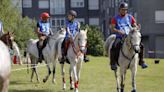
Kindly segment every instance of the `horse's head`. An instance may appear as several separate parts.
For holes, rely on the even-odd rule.
[[[13,32],[8,32],[4,34],[3,34],[0,39],[10,48],[12,49],[13,47],[13,43],[14,37],[13,36]]]
[[[140,52],[140,48],[141,36],[140,30],[137,26],[137,28],[134,28],[132,29],[127,37],[127,42],[129,47],[133,49],[134,49],[135,52],[138,53]]]
[[[87,29],[83,30],[79,30],[81,31],[78,33],[76,38],[75,39],[77,42],[81,52],[85,53],[86,49],[87,41]]]

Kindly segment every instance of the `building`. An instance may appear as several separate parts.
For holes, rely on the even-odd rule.
[[[51,17],[50,20],[52,28],[55,30],[60,27],[64,25],[66,17],[67,12],[72,9],[76,11],[77,11],[78,15],[77,20],[84,24],[99,25],[100,23],[100,6],[99,1],[101,0],[22,0],[22,14],[23,16],[27,16],[34,19],[39,20],[39,17],[41,13],[46,11],[46,12],[50,13]]]
[[[146,50],[145,53],[146,57],[159,58],[164,58],[164,26],[164,1],[162,0],[151,0],[147,1],[141,0],[133,0],[134,10],[136,10],[136,16],[138,23],[141,23],[142,27],[141,33],[143,34],[143,41],[145,45]]]

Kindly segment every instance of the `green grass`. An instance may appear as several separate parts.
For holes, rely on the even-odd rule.
[[[116,92],[116,84],[114,76],[114,73],[110,70],[109,65],[108,58],[106,57],[91,57],[90,55],[91,62],[87,63],[83,63],[83,67],[82,68],[80,81],[79,88],[79,92]],[[66,80],[67,86],[67,87],[66,91],[63,91],[62,88],[62,83],[60,71],[60,66],[61,65],[57,64],[56,83],[55,85],[51,83],[52,79],[52,75],[46,83],[40,82],[42,83],[37,83],[35,76],[34,78],[34,82],[32,83],[31,84],[30,79],[31,71],[30,74],[27,74],[27,70],[17,71],[12,72],[10,81],[9,92],[74,92],[69,90],[69,80],[68,69],[69,65],[66,65],[66,76],[67,82]],[[160,64],[154,64],[154,59],[145,59],[149,65],[149,68],[144,70],[140,69],[142,68],[138,66],[137,79],[137,91],[140,92],[163,92],[164,88],[164,69],[163,64],[164,66],[164,60],[160,60]],[[130,72],[129,69],[126,77],[125,92],[130,92],[132,88],[131,87],[131,81]],[[41,82],[43,78],[47,73],[46,67],[39,67],[38,70],[40,76]],[[12,69],[16,69],[25,67],[25,65],[21,66],[17,65],[12,66]]]

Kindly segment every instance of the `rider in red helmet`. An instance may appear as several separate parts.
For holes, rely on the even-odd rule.
[[[135,27],[137,26],[136,21],[134,17],[132,15],[128,14],[128,4],[124,2],[122,2],[121,4],[120,2],[119,9],[119,14],[112,18],[111,24],[112,28],[112,33],[116,35],[116,39],[112,47],[111,52],[111,57],[110,55],[111,59],[110,61],[111,65],[111,69],[113,70],[116,70],[117,68],[117,64],[119,53],[121,46],[122,38],[129,34],[130,29],[131,27]],[[143,55],[144,47],[142,43],[140,45],[141,52],[140,50],[139,57],[139,66],[140,64],[143,69],[148,67],[148,65],[144,62],[143,57]]]
[[[49,13],[45,12],[43,12],[40,16],[40,20],[37,24],[37,27],[36,32],[38,36],[39,40],[37,44],[39,54],[38,52],[39,59],[37,60],[41,63],[43,59],[42,50],[46,45],[48,36],[52,33],[50,26],[49,20],[50,16]]]

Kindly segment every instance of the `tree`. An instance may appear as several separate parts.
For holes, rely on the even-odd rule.
[[[33,32],[34,26],[35,24],[36,26],[36,22],[34,20],[30,20],[30,19],[26,17],[24,18],[22,18],[21,14],[18,10],[17,8],[12,5],[10,0],[0,0],[0,19],[3,23],[5,32],[6,31],[14,31],[15,35],[15,41],[18,43],[19,47],[24,48],[26,44],[26,41],[30,38],[34,38],[35,36]]]

